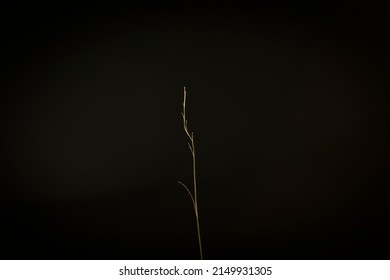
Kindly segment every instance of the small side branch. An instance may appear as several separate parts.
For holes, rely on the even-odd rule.
[[[184,187],[190,196],[192,202],[194,207],[195,207],[195,202],[194,198],[192,194],[188,188],[185,184],[179,181],[177,182]]]

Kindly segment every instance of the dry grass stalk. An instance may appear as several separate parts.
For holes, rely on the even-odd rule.
[[[196,162],[195,149],[194,136],[193,132],[190,133],[188,129],[186,115],[186,89],[184,86],[184,89],[183,110],[181,114],[183,119],[183,125],[185,133],[189,140],[189,141],[188,145],[192,155],[193,175],[193,195],[187,186],[183,183],[179,181],[177,182],[184,187],[190,196],[192,201],[195,213],[197,230],[198,241],[199,245],[200,258],[202,261],[203,257],[201,239],[199,221],[198,204],[197,193],[196,170]]]

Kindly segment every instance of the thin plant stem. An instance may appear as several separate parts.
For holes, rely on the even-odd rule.
[[[196,164],[195,147],[194,136],[193,132],[190,133],[188,129],[186,115],[186,88],[184,87],[183,110],[181,114],[183,119],[183,126],[185,133],[187,136],[189,140],[188,146],[191,152],[192,157],[193,173],[193,195],[187,186],[183,183],[179,181],[177,182],[184,187],[190,196],[193,204],[195,214],[197,230],[198,241],[199,245],[200,258],[202,261],[203,257],[201,238],[200,229],[199,217],[198,206],[197,192],[196,169]]]

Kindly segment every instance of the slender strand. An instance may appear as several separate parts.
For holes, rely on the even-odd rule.
[[[193,132],[189,133],[188,128],[186,116],[186,88],[184,87],[183,110],[181,114],[183,119],[183,127],[186,134],[190,141],[188,144],[190,150],[192,155],[193,175],[193,180],[194,194],[193,196],[191,192],[186,185],[179,181],[177,182],[180,184],[184,187],[190,196],[193,203],[194,210],[196,219],[197,232],[199,247],[200,257],[201,261],[203,259],[203,255],[200,230],[199,216],[198,207],[197,192],[196,169],[195,145]]]
[[[193,197],[190,191],[187,186],[183,183],[179,181],[177,182],[184,187],[187,191],[191,198],[194,208],[196,207],[195,204],[194,198]]]
[[[197,226],[197,230],[199,246],[200,254],[200,259],[203,260],[203,256],[201,240],[200,229],[198,206],[197,193],[196,171],[196,167],[195,148],[193,134],[192,132],[192,144],[193,168],[193,177],[194,191],[195,209]]]

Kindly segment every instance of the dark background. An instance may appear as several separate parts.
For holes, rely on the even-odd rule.
[[[183,188],[177,184],[178,179],[191,186],[191,160],[180,116],[184,85],[188,88],[187,115],[190,129],[194,131],[197,150],[199,207],[205,259],[389,259],[390,249],[388,159],[389,155],[388,112],[389,101],[388,64],[388,6],[374,2],[343,1],[309,4],[303,3],[259,2],[263,4],[211,3],[146,1],[121,5],[13,5],[3,5],[1,23],[2,60],[1,93],[1,155],[2,167],[0,203],[1,259],[197,259],[198,255],[194,214],[190,199]]]

